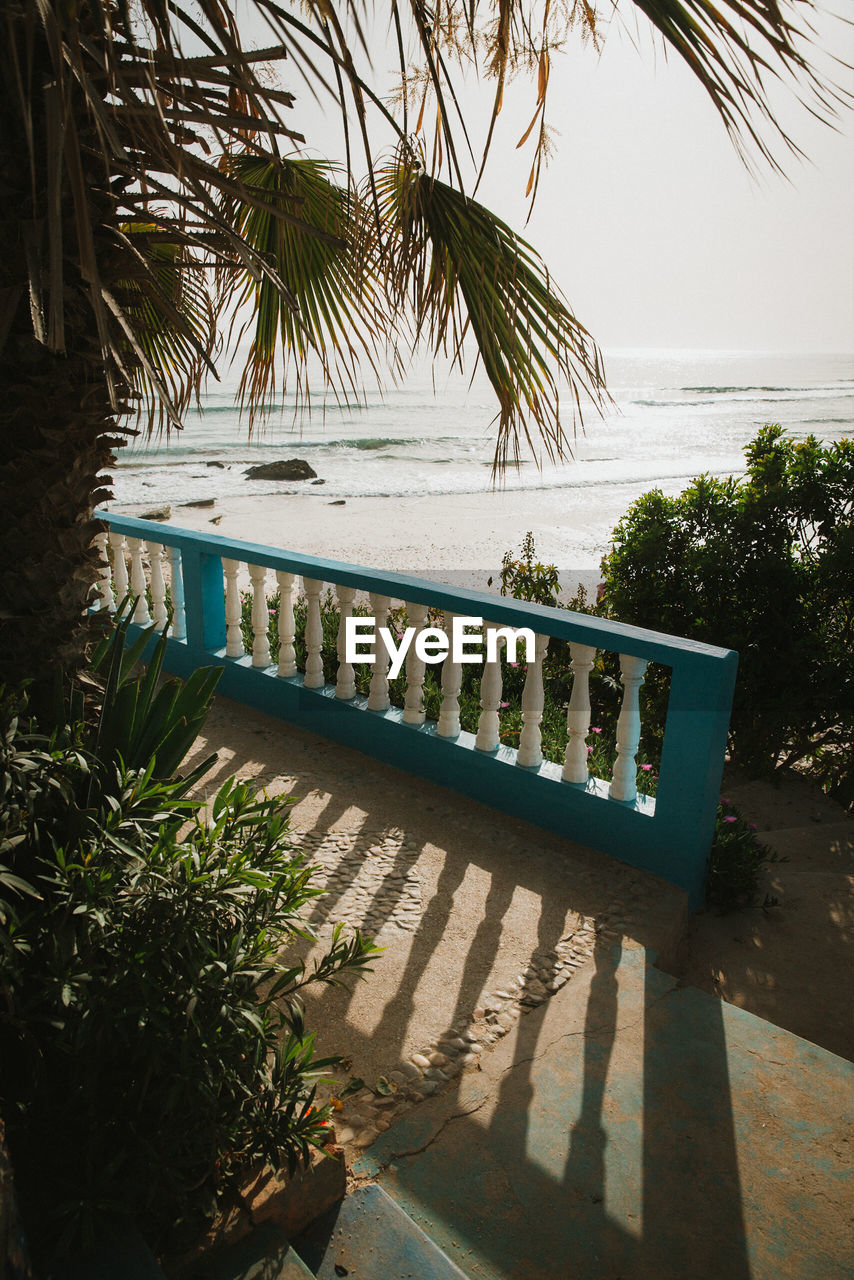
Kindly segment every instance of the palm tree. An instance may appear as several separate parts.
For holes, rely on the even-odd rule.
[[[241,389],[252,421],[273,388],[279,347],[296,363],[297,388],[307,394],[306,361],[318,358],[331,386],[357,391],[364,366],[399,363],[405,342],[422,337],[462,361],[468,334],[498,397],[496,468],[516,456],[521,441],[538,437],[552,456],[564,453],[584,396],[601,405],[605,383],[597,345],[569,309],[533,248],[465,191],[460,149],[468,140],[454,90],[452,67],[476,60],[495,83],[494,124],[508,74],[524,64],[537,74],[537,108],[528,133],[534,153],[528,192],[535,195],[547,139],[546,106],[551,54],[575,25],[597,40],[597,14],[589,0],[479,0],[392,0],[387,10],[400,53],[399,109],[392,114],[370,83],[364,6],[357,0],[308,0],[301,6],[254,0],[254,15],[268,31],[264,48],[250,48],[225,0],[75,0],[5,0],[0,33],[0,196],[0,351],[3,527],[0,533],[0,680],[44,676],[51,664],[73,669],[83,649],[82,614],[95,572],[93,507],[107,495],[114,448],[138,430],[173,429],[214,363],[221,316],[240,299],[254,306],[254,337]],[[644,15],[698,78],[739,146],[775,162],[763,126],[775,127],[764,88],[765,77],[786,77],[823,112],[832,114],[838,95],[810,69],[788,0],[623,0]],[[347,162],[343,171],[304,156],[311,94],[336,103],[345,125]],[[394,156],[378,161],[371,150],[371,117],[399,139]],[[437,122],[428,146],[419,141],[427,103]],[[569,419],[561,416],[558,389],[564,379],[572,390]],[[413,67],[405,54],[411,39],[420,53]]]

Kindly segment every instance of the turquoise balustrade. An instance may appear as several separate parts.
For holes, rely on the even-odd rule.
[[[414,578],[99,511],[111,534],[165,546],[172,560],[173,600],[183,599],[183,611],[167,644],[166,669],[184,676],[202,664],[224,667],[219,690],[229,697],[435,782],[643,869],[685,889],[694,908],[702,905],[706,866],[713,834],[737,664],[736,652],[606,620]],[[475,735],[463,731],[455,739],[438,735],[436,723],[404,724],[402,709],[368,710],[366,697],[338,698],[334,684],[308,689],[301,674],[280,677],[275,667],[253,667],[251,655],[227,658],[223,559],[259,566],[455,614],[479,617],[490,623],[518,628],[666,666],[672,671],[656,798],[612,799],[608,783],[592,776],[584,784],[564,781],[560,765],[545,761],[536,769],[517,766],[515,750],[503,745],[492,753],[475,749]],[[105,605],[110,591],[101,583],[101,604]]]

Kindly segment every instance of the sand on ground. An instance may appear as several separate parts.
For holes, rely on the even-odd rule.
[[[578,581],[591,588],[600,578],[599,561],[608,548],[610,532],[638,492],[630,485],[583,489],[488,490],[478,493],[399,497],[352,497],[337,501],[315,492],[218,498],[214,506],[172,505],[169,523],[199,531],[412,576],[426,576],[473,589],[486,590],[490,576],[496,586],[503,556],[509,550],[516,558],[527,530],[534,533],[538,561],[559,567],[562,586],[572,594]],[[110,509],[132,515],[144,515],[145,507],[112,505]]]

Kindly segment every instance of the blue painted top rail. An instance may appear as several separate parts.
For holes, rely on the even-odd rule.
[[[98,510],[95,515],[108,521],[111,529],[129,536],[208,553],[223,558],[237,560],[416,603],[423,603],[453,613],[484,617],[488,621],[519,627],[529,626],[540,633],[669,665],[704,666],[710,662],[731,663],[735,656],[732,651],[700,642],[609,620],[478,591],[452,587],[433,580],[417,578],[239,540]]]

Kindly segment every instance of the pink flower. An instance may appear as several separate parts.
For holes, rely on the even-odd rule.
[[[723,805],[729,805],[730,803],[729,799],[721,797],[721,799],[720,803]]]
[[[659,779],[659,775],[655,774],[654,776],[653,774],[653,780],[658,781]]]
[[[737,820],[735,816],[729,815],[724,816],[724,821],[728,823],[733,823]]]
[[[519,663],[515,662],[513,662],[508,664],[512,669],[516,669],[519,667]]]
[[[593,752],[593,747],[589,746],[587,748],[587,754],[592,756]]]
[[[590,731],[591,732],[597,734],[601,734],[602,732],[602,728],[600,727],[592,727]]]
[[[508,708],[510,704],[509,703],[508,701],[502,701],[499,705],[501,709],[503,709]]]
[[[749,822],[748,825],[749,829],[754,831],[757,829],[757,825],[753,822]]]
[[[640,767],[642,771],[649,772],[652,770],[652,765],[648,764],[642,764]]]

